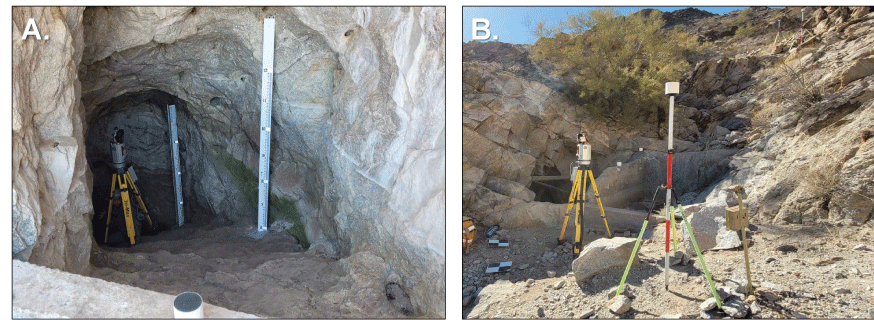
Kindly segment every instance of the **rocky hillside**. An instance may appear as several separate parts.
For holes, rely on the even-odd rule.
[[[687,232],[680,230],[679,251],[671,260],[671,291],[664,290],[664,224],[650,223],[628,281],[630,293],[613,298],[637,231],[614,228],[636,212],[642,219],[658,186],[665,183],[666,129],[654,119],[637,128],[595,121],[581,109],[582,99],[568,95],[570,84],[549,74],[550,66],[534,63],[528,56],[529,47],[492,42],[464,44],[463,147],[463,196],[465,215],[475,218],[481,230],[500,224],[498,239],[509,240],[510,248],[489,248],[483,235],[463,261],[463,315],[470,318],[519,317],[581,318],[812,317],[870,317],[871,274],[860,270],[871,261],[864,241],[874,225],[874,92],[870,89],[874,80],[874,15],[868,7],[805,7],[804,33],[800,33],[800,6],[781,9],[751,8],[722,15],[707,15],[688,9],[664,15],[669,24],[696,35],[704,53],[686,57],[692,67],[682,78],[675,114],[674,194],[685,207],[697,243],[727,306],[720,310],[712,308],[711,294]],[[583,235],[584,255],[574,261],[569,244],[555,246],[570,190],[569,165],[574,158],[576,133],[588,131],[594,158],[592,168],[615,238],[604,246],[605,229],[587,205]],[[735,232],[725,230],[725,208],[738,204],[727,188],[744,184],[751,216],[750,232],[753,294],[742,294],[738,283],[744,279],[743,252],[736,249],[742,243]],[[485,264],[512,260],[513,266],[505,273],[485,274]],[[658,193],[655,208],[664,207],[663,193]],[[630,209],[626,215],[614,215],[615,208]]]
[[[245,182],[257,172],[261,90],[262,22],[269,15],[276,18],[271,167],[271,202],[284,203],[312,244],[310,253],[336,259],[367,251],[385,261],[374,275],[399,275],[397,282],[410,293],[415,315],[439,316],[444,313],[443,281],[432,281],[445,275],[444,221],[445,207],[445,104],[444,9],[434,8],[148,7],[31,8],[17,7],[13,10],[13,34],[22,34],[30,17],[50,40],[13,38],[13,256],[18,259],[77,273],[90,274],[89,258],[95,245],[90,223],[106,200],[105,147],[109,128],[116,125],[128,129],[130,161],[146,181],[165,180],[169,175],[169,148],[166,132],[166,104],[177,103],[187,222],[254,223],[257,210],[251,199],[255,189]],[[165,200],[172,197],[170,184],[154,183],[143,195],[161,225],[174,221]]]
[[[800,7],[782,9],[752,8],[719,16],[686,14],[687,20],[675,23],[698,35],[708,53],[693,60],[693,68],[683,78],[675,119],[675,141],[678,151],[674,174],[675,190],[684,204],[703,203],[723,196],[721,189],[730,183],[747,185],[754,222],[799,223],[868,224],[874,209],[872,176],[872,98],[874,94],[868,88],[873,70],[869,31],[874,21],[866,8],[806,8],[806,38],[802,44],[787,40],[798,28],[789,28]],[[665,140],[658,138],[664,127],[648,126],[630,129],[619,126],[589,121],[575,99],[562,92],[563,85],[548,73],[550,67],[530,61],[527,47],[494,42],[480,43],[464,43],[464,199],[469,215],[481,219],[508,211],[505,205],[482,206],[477,204],[496,193],[503,203],[520,199],[532,208],[539,201],[565,202],[571,184],[567,180],[545,181],[542,176],[567,177],[570,163],[574,156],[576,132],[589,131],[595,160],[593,167],[602,195],[625,194],[620,201],[612,201],[610,205],[644,210],[642,203],[664,179]],[[781,19],[784,27],[775,50],[776,20]],[[495,178],[514,188],[494,188]],[[535,197],[526,196],[527,190],[536,193]]]

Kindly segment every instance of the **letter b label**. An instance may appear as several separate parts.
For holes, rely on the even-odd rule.
[[[472,19],[472,40],[488,40],[491,34],[489,28],[490,22],[486,19]],[[480,31],[484,33],[483,35],[480,35]]]

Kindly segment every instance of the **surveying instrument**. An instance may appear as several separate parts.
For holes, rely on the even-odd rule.
[[[655,203],[655,199],[658,193],[661,189],[665,189],[666,198],[665,205],[665,229],[666,233],[665,244],[665,264],[664,268],[665,276],[665,290],[668,291],[668,275],[670,268],[669,261],[669,257],[672,229],[673,227],[674,243],[674,251],[676,254],[677,242],[677,235],[676,228],[672,222],[675,222],[675,207],[677,213],[679,213],[687,231],[705,275],[711,293],[715,299],[718,308],[722,309],[722,301],[712,281],[712,279],[696,241],[690,224],[685,214],[683,207],[676,204],[676,198],[672,198],[672,164],[674,148],[673,147],[673,120],[675,96],[679,93],[679,82],[667,82],[665,85],[665,94],[669,96],[668,148],[667,153],[667,175],[666,184],[659,187],[654,194],[650,209],[643,223],[636,242],[616,292],[615,296],[619,296],[624,288],[624,285],[632,263],[637,254],[649,217],[652,213]],[[676,206],[671,206],[672,202]]]
[[[612,236],[605,214],[592,171],[589,167],[591,163],[591,146],[587,141],[585,132],[578,133],[578,141],[577,160],[571,164],[571,175],[573,178],[573,186],[568,201],[566,212],[560,234],[558,238],[558,244],[562,243],[567,226],[571,209],[576,208],[575,213],[575,224],[576,228],[574,242],[574,256],[578,256],[581,250],[581,238],[583,226],[583,215],[585,211],[587,183],[590,179],[601,216],[603,220],[608,238],[612,238]]]
[[[110,148],[112,156],[112,167],[116,170],[112,175],[109,197],[109,205],[107,211],[107,218],[104,242],[108,241],[109,230],[112,215],[113,203],[115,199],[116,185],[118,185],[125,224],[125,229],[131,245],[136,244],[139,237],[139,222],[136,226],[134,219],[140,221],[145,218],[150,227],[152,223],[145,205],[135,184],[137,178],[132,166],[126,165],[126,157],[124,144],[123,140],[124,136],[124,131],[114,127],[113,136],[110,144]],[[133,215],[131,205],[130,192],[136,197],[140,211],[135,218]]]

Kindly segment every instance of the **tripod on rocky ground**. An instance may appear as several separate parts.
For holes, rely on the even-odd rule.
[[[139,207],[145,217],[136,217],[139,221],[143,218],[152,226],[152,223],[145,205],[135,184],[136,176],[132,168],[126,168],[125,153],[123,140],[124,130],[119,130],[116,126],[114,129],[113,139],[110,144],[113,162],[113,166],[116,171],[112,174],[110,191],[109,196],[109,205],[107,211],[107,218],[104,242],[108,242],[109,229],[111,221],[113,202],[115,200],[116,182],[120,193],[121,203],[124,215],[126,231],[131,245],[136,244],[139,231],[135,226],[131,205],[130,192],[132,191],[137,200]]]
[[[606,234],[608,238],[612,238],[612,236],[600,198],[593,174],[589,166],[591,162],[591,145],[587,142],[585,133],[581,132],[578,136],[578,159],[574,162],[575,167],[572,168],[574,179],[572,190],[569,197],[566,212],[560,234],[558,238],[558,244],[562,243],[567,226],[571,209],[575,207],[575,224],[576,228],[574,242],[574,256],[578,256],[582,249],[581,240],[583,225],[582,219],[585,211],[587,185],[587,181],[591,181],[595,196],[606,230]]]
[[[684,211],[683,207],[676,204],[676,197],[672,197],[672,172],[673,154],[674,150],[673,145],[673,120],[675,96],[679,94],[679,82],[667,82],[665,85],[665,94],[669,96],[668,139],[666,185],[662,186],[656,190],[650,210],[650,214],[654,205],[655,197],[660,189],[665,189],[666,198],[665,205],[665,254],[664,267],[665,279],[664,283],[666,292],[668,289],[669,279],[668,275],[670,270],[669,259],[671,237],[672,233],[674,237],[674,247],[676,252],[677,242],[676,244],[677,234],[675,225],[674,210],[675,206],[683,221],[705,275],[709,286],[719,308],[722,308],[722,302],[712,282],[711,277],[699,249],[690,225]],[[616,297],[622,292],[629,269],[637,254],[637,250],[642,239],[643,232],[648,220],[648,214],[636,243],[616,292]],[[670,232],[674,226],[674,232]]]

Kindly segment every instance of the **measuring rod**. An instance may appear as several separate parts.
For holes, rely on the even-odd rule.
[[[270,143],[271,133],[272,93],[273,74],[274,46],[275,19],[272,16],[264,20],[262,68],[262,77],[260,139],[259,174],[258,181],[259,194],[258,209],[258,230],[263,231],[267,229],[268,200],[269,188]]]
[[[679,93],[679,82],[667,82],[665,85],[665,94],[669,96],[669,110],[668,139],[667,162],[667,174],[665,211],[666,221],[665,227],[666,233],[665,246],[665,289],[668,290],[669,256],[671,237],[671,227],[674,222],[673,207],[671,206],[672,180],[672,160],[674,151],[673,144],[673,129],[674,107],[675,96]],[[676,238],[676,231],[674,235]]]
[[[177,133],[176,114],[175,105],[168,105],[168,121],[170,132],[170,139],[172,154],[173,168],[174,184],[176,199],[176,205],[178,225],[181,227],[184,223],[183,200],[182,196],[181,177],[179,146],[179,142]]]

